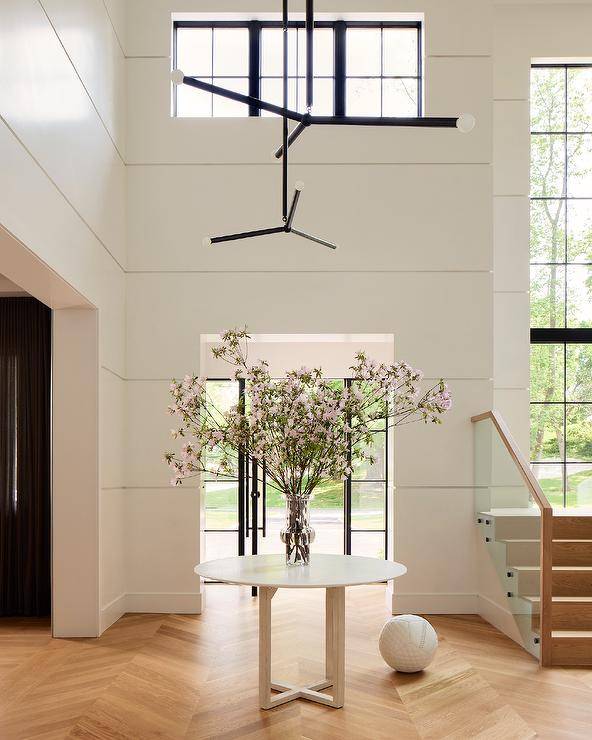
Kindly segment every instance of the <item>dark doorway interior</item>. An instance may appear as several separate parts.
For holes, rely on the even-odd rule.
[[[51,354],[51,310],[33,298],[0,298],[0,616],[48,616],[51,608],[50,549]]]

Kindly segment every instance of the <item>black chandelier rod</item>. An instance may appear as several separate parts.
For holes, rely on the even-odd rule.
[[[191,77],[184,76],[177,84],[182,83],[256,108],[260,110],[264,110],[297,122],[302,125],[295,128],[289,136],[294,140],[300,135],[305,128],[311,125],[346,125],[369,126],[411,127],[430,128],[457,128],[459,117],[385,117],[363,116],[316,116],[291,110],[262,100],[258,98],[240,93]]]
[[[279,106],[250,95],[246,95],[185,75],[179,70],[173,70],[172,79],[175,84],[183,84],[248,105],[251,109],[264,110],[282,117],[282,144],[275,153],[275,157],[282,160],[282,226],[258,229],[203,239],[205,245],[246,239],[285,232],[294,234],[334,250],[337,245],[294,227],[293,223],[302,188],[302,183],[296,183],[294,195],[288,209],[288,149],[310,125],[394,126],[403,127],[458,128],[463,131],[469,131],[474,124],[473,116],[464,117],[406,117],[334,116],[312,116],[311,111],[313,105],[314,81],[313,63],[314,59],[313,35],[314,29],[314,17],[313,0],[306,0],[306,113],[299,113],[288,108],[288,61],[289,57],[288,0],[282,0],[283,72],[283,105]],[[297,122],[296,127],[290,133],[288,120]]]
[[[311,111],[313,104],[313,70],[314,52],[313,41],[314,17],[313,0],[306,0],[306,18],[305,22],[306,40],[306,99],[307,113]],[[291,142],[287,142],[289,147]]]
[[[282,162],[282,218],[285,224],[288,218],[288,152],[289,148],[288,135],[288,118],[284,115],[282,118],[282,147],[283,151]],[[282,5],[283,47],[283,106],[286,111],[288,108],[288,0],[283,0]]]

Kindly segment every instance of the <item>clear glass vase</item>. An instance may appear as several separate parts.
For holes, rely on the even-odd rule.
[[[308,565],[310,561],[310,544],[314,541],[315,533],[310,523],[309,498],[286,493],[286,520],[284,528],[280,532],[281,541],[285,544],[287,565]]]

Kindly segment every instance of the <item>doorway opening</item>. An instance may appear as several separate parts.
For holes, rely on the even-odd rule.
[[[51,610],[50,546],[51,484],[51,310],[21,290],[10,281],[0,275],[0,617],[49,617]]]

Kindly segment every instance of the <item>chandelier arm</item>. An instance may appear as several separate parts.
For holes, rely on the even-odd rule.
[[[294,194],[287,218],[285,230],[287,231],[291,230],[293,221],[298,203],[300,196],[301,191],[297,188],[294,193]]]
[[[313,0],[306,0],[306,89],[306,100],[307,110],[310,111],[313,105],[313,49],[314,15]]]
[[[267,228],[237,233],[214,237],[211,238],[211,244],[218,243],[238,240],[284,232],[285,228],[282,226],[278,227]]]
[[[288,211],[288,118],[284,115],[282,118],[282,147],[283,151],[282,158],[282,220],[287,223]],[[282,0],[283,51],[283,105],[284,109],[288,109],[288,0]]]
[[[400,117],[344,116],[311,116],[310,121],[311,125],[337,125],[403,127],[447,128],[456,128],[459,117]]]
[[[332,249],[336,250],[338,246],[334,244],[320,238],[294,228],[292,228],[291,233],[297,234],[297,235]]]
[[[301,122],[297,124],[297,125],[288,136],[288,149],[294,142],[303,132],[310,124],[310,118],[309,114],[305,114]],[[277,159],[281,158],[283,154],[283,145],[278,148],[274,154]]]
[[[240,93],[190,77],[183,76],[183,84],[233,100],[237,102],[252,106],[260,110],[264,110],[297,122],[301,122],[306,114],[291,110],[262,100],[258,98]]]

